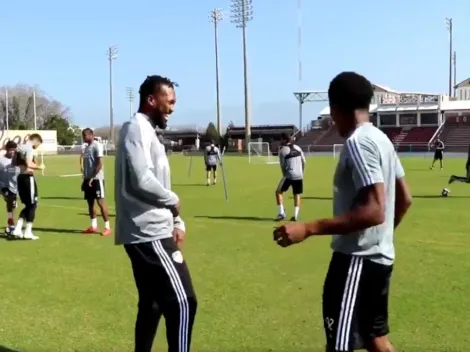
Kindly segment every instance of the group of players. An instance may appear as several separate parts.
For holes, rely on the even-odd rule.
[[[35,151],[43,143],[40,134],[33,133],[25,144],[18,145],[13,141],[8,141],[4,148],[5,153],[0,158],[0,188],[6,204],[7,218],[7,225],[4,233],[12,239],[39,240],[38,236],[33,233],[33,223],[35,219],[38,202],[38,188],[33,172],[44,169],[44,165],[37,164],[35,158]],[[89,234],[99,232],[95,206],[95,202],[100,209],[104,222],[104,228],[100,235],[109,237],[111,230],[107,206],[105,200],[104,171],[102,159],[104,155],[103,145],[96,140],[91,129],[87,128],[82,131],[84,147],[80,156],[80,166],[83,177],[81,189],[87,202],[91,225],[83,232]],[[17,206],[17,198],[19,198],[24,207],[19,214],[15,224],[15,210]]]

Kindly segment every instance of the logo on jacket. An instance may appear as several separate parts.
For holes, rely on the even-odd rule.
[[[183,262],[183,256],[181,252],[182,251],[174,251],[176,252],[172,253],[172,257],[173,261],[175,261],[177,263],[182,264]]]

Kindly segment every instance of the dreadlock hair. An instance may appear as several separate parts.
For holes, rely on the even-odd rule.
[[[169,78],[157,75],[152,75],[147,77],[141,85],[139,91],[140,99],[139,103],[141,108],[144,104],[148,96],[153,94],[157,91],[163,86],[167,86],[174,89],[176,87],[178,87],[178,84],[169,79]]]

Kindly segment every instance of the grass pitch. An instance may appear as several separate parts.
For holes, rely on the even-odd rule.
[[[225,203],[221,181],[217,186],[204,187],[205,176],[202,158],[194,157],[192,175],[188,177],[188,157],[173,154],[170,158],[174,188],[181,198],[182,213],[187,225],[187,238],[184,249],[199,299],[199,309],[193,333],[193,351],[260,351],[323,351],[324,341],[321,312],[321,296],[323,281],[330,257],[329,238],[316,238],[288,249],[280,249],[272,241],[273,218],[277,212],[273,193],[280,177],[279,165],[249,165],[246,157],[226,157],[225,163],[230,201]],[[137,300],[129,261],[123,249],[113,245],[113,239],[82,235],[80,230],[90,225],[80,190],[80,177],[38,177],[40,200],[35,232],[41,239],[35,242],[0,240],[0,345],[16,351],[73,351],[90,352],[131,351]],[[465,184],[452,185],[449,198],[441,198],[440,193],[451,173],[464,173],[464,159],[446,160],[445,171],[429,171],[429,159],[421,158],[402,158],[414,198],[414,204],[396,235],[397,258],[391,287],[391,338],[400,351],[415,352],[467,351],[470,344],[470,220],[468,216],[470,205],[470,187]],[[300,216],[303,220],[331,215],[332,176],[336,161],[330,157],[308,158],[304,201]],[[46,157],[46,175],[74,174],[78,172],[78,157]],[[105,160],[107,199],[113,215],[113,157]],[[163,321],[155,345],[155,351],[165,351]],[[292,216],[292,200],[286,196],[286,209]]]

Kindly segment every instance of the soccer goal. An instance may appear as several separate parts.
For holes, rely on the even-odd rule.
[[[270,150],[270,145],[266,142],[249,142],[248,147],[249,163],[254,164],[278,164],[279,162],[272,154]]]
[[[343,148],[343,144],[334,144],[333,147],[333,156],[335,159],[338,158]]]

